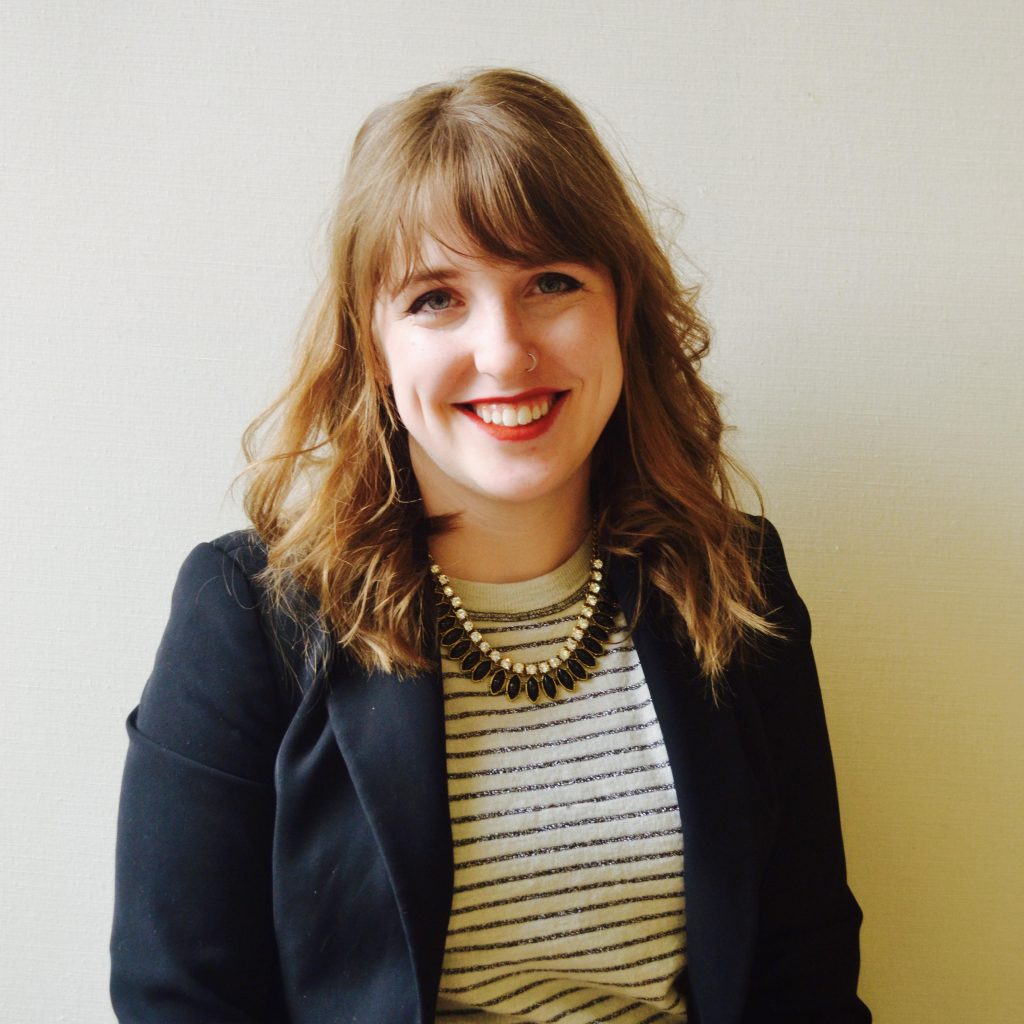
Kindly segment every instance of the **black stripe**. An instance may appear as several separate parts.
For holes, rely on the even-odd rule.
[[[603,922],[565,931],[549,933],[512,940],[506,939],[499,942],[465,946],[446,946],[446,955],[482,952],[513,948],[564,939],[646,922],[680,917],[678,910],[670,910],[659,913],[635,916],[610,922]],[[578,951],[575,955],[585,955],[595,951],[586,949]]]
[[[570,1014],[580,1012],[588,1009],[593,1006],[608,1002],[613,997],[608,995],[604,995],[593,999],[589,1002],[584,1003],[571,1007],[554,1017],[549,1018],[549,1024],[554,1024]]]
[[[579,916],[603,909],[649,901],[681,898],[683,894],[681,888],[673,891],[628,897],[589,905],[584,908],[575,907],[529,916],[499,920],[491,920],[478,924],[447,930],[449,936],[475,931],[482,931],[497,927],[527,924],[544,920],[550,920],[561,917]]]
[[[605,736],[620,735],[627,732],[639,731],[658,724],[657,718],[642,722],[633,722],[613,728],[583,734],[566,736],[555,740],[543,741],[515,746],[506,746],[455,752],[449,751],[446,756],[449,761],[468,758],[485,758],[500,754],[512,754],[530,750],[543,749],[591,740]]]
[[[567,718],[516,726],[510,726],[502,728],[488,728],[459,733],[447,732],[445,738],[449,741],[472,739],[500,734],[511,734],[565,726],[581,721],[595,720],[626,712],[643,709],[651,705],[652,701],[648,698],[637,704],[630,704],[615,708],[584,714],[573,715]],[[548,705],[553,708],[563,707],[564,703]]]
[[[546,1005],[568,996],[587,991],[587,987],[580,986],[572,988],[559,990],[530,1005],[513,1010],[509,1007],[509,1012],[516,1017],[532,1012]],[[494,1005],[499,1002],[503,1002],[505,997],[500,997],[485,1003],[481,1003],[480,1006]]]
[[[659,1011],[643,1020],[638,1024],[653,1024],[665,1015],[670,1013],[677,1007],[683,1004],[683,1000],[681,995],[677,994],[673,1002],[663,1010]]]
[[[680,878],[680,872],[674,871],[645,876],[636,876],[626,879],[617,878],[611,881],[604,880],[579,886],[572,886],[544,892],[532,892],[499,900],[494,900],[477,904],[452,908],[450,916],[507,905],[511,903],[519,903],[605,888],[627,885],[638,885],[658,881]]]
[[[649,1009],[650,1003],[631,1002],[631,1003],[603,1017],[594,1019],[590,1024],[606,1024],[606,1022],[614,1020],[629,1012],[644,1009]]]
[[[565,865],[543,870],[531,871],[532,879],[570,872],[604,868],[611,865],[638,863],[643,861],[681,858],[681,846],[665,851],[657,851],[620,858],[610,858],[577,864]],[[461,885],[454,885],[453,895],[522,880],[522,875],[516,875]]]
[[[586,975],[595,977],[647,965],[676,956],[684,947],[673,946],[666,951],[640,958],[636,960],[617,964],[606,967],[596,967],[592,966],[576,968],[566,967],[558,967],[558,974],[560,978],[565,975]],[[457,988],[443,987],[439,989],[440,994],[463,994],[470,991],[526,974],[546,970],[542,964],[540,967],[520,970],[494,976],[488,979]],[[614,985],[627,984],[619,981],[609,982],[605,984]],[[463,968],[460,973],[467,972],[473,968]],[[446,969],[444,973],[445,978],[450,972]]]
[[[582,956],[590,956],[606,953],[613,953],[621,949],[652,942],[673,935],[686,935],[686,925],[660,932],[601,947],[546,954],[541,961],[532,961],[540,970],[547,969],[545,965],[550,961],[572,959]],[[444,972],[446,975],[461,974],[478,971],[515,966],[521,968],[531,964],[531,959],[525,961],[513,960],[500,961],[489,964],[474,964],[463,967],[447,967]],[[592,971],[594,967],[582,968],[559,968],[559,973],[586,973]],[[623,965],[616,965],[606,970],[618,970]],[[665,955],[660,955],[652,959],[663,959]]]
[[[485,865],[525,859],[531,857],[544,857],[564,852],[625,842],[634,842],[673,835],[680,836],[679,829],[674,827],[667,829],[609,837],[604,837],[547,847],[532,849],[456,863],[456,872]]]
[[[583,600],[587,592],[587,586],[590,582],[588,570],[588,579],[570,594],[557,602],[543,608],[521,612],[504,612],[466,609],[467,615],[475,621],[478,617],[482,622],[506,622],[513,623],[517,622],[530,623],[537,619],[556,614]]]
[[[674,783],[664,783],[660,785],[610,793],[602,793],[589,797],[576,799],[569,802],[509,808],[476,815],[466,815],[450,819],[453,826],[469,822],[481,821],[527,813],[536,813],[579,806],[590,803],[605,802],[626,797],[635,797],[653,793],[674,790]]]
[[[453,848],[460,848],[478,843],[519,838],[525,836],[558,831],[597,824],[602,824],[636,819],[657,814],[670,814],[678,811],[678,805],[673,803],[665,806],[621,813],[616,815],[576,819],[560,822],[548,823],[531,828],[479,836],[473,836],[453,841]]]
[[[648,765],[638,765],[623,769],[562,780],[554,780],[538,783],[525,784],[521,786],[509,786],[496,789],[472,791],[461,794],[449,794],[449,804],[466,800],[489,798],[501,794],[508,794],[526,792],[547,791],[560,788],[576,786],[583,783],[590,783],[623,776],[659,770],[669,766],[668,760]]]
[[[481,1008],[492,1006],[496,1004],[517,997],[544,984],[560,984],[564,979],[558,978],[541,978],[521,986],[517,989],[505,992],[491,999],[476,1001],[475,1006]],[[577,988],[568,990],[566,994],[581,990]],[[513,974],[507,977],[514,977]]]
[[[549,761],[535,762],[531,764],[503,766],[499,768],[465,772],[449,772],[447,776],[449,780],[454,780],[537,771],[569,764],[576,764],[655,749],[664,748],[661,739],[655,742],[605,750],[589,752],[568,758],[559,758]]]
[[[660,983],[676,978],[679,972],[676,969],[667,973],[654,976],[636,981],[620,981],[614,982],[618,987],[625,988],[637,988]]]

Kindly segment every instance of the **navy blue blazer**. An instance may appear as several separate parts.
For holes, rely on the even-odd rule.
[[[169,622],[139,706],[132,712],[119,818],[111,991],[119,1021],[170,1024],[285,1022],[293,1024],[429,1024],[433,1019],[450,907],[453,866],[447,795],[442,692],[436,672],[405,679],[364,671],[338,651],[318,680],[301,658],[290,659],[287,629],[272,622],[252,578],[266,560],[255,534],[240,531],[194,549],[179,574]],[[671,762],[684,834],[688,967],[683,979],[692,1024],[864,1024],[871,1016],[856,995],[860,911],[847,886],[833,770],[805,608],[789,578],[778,534],[768,525],[764,571],[768,594],[789,639],[768,644],[730,669],[724,702],[712,704],[694,659],[651,615],[642,615],[634,637]],[[612,588],[628,617],[636,604],[635,579],[613,562],[609,571]]]

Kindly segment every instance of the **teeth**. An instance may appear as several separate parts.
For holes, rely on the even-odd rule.
[[[501,425],[509,427],[520,425],[526,425],[546,415],[552,407],[551,399],[546,398],[527,403],[514,404],[510,403],[496,403],[478,404],[472,406],[474,413],[487,423]]]

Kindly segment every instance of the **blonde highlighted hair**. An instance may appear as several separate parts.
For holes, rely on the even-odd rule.
[[[738,511],[729,476],[735,468],[722,448],[723,425],[716,396],[697,373],[709,346],[709,329],[695,308],[696,290],[682,286],[633,191],[578,106],[552,84],[522,71],[496,69],[425,87],[371,114],[356,137],[331,230],[331,265],[304,325],[297,365],[288,389],[246,430],[243,445],[249,461],[245,508],[269,555],[263,583],[285,607],[300,592],[315,597],[321,622],[358,663],[400,673],[435,665],[424,544],[429,529],[410,467],[406,435],[396,415],[371,321],[375,297],[414,271],[424,237],[465,238],[496,258],[532,264],[566,260],[603,264],[614,278],[625,374],[622,397],[593,454],[592,497],[601,546],[617,557],[640,562],[643,595],[669,610],[678,638],[691,644],[707,679],[716,682],[745,637],[775,632],[765,617],[756,564],[760,544],[749,519]]]

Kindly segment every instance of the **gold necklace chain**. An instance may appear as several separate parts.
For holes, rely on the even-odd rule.
[[[490,644],[477,629],[447,576],[431,558],[430,567],[439,611],[438,636],[442,651],[475,681],[486,685],[490,693],[496,696],[503,694],[512,702],[523,693],[534,704],[544,695],[556,700],[559,685],[565,691],[574,691],[577,682],[589,678],[604,650],[615,624],[616,609],[606,595],[604,584],[603,561],[597,554],[595,544],[588,581],[585,585],[581,609],[572,630],[557,654],[551,658],[534,662],[519,661]]]

